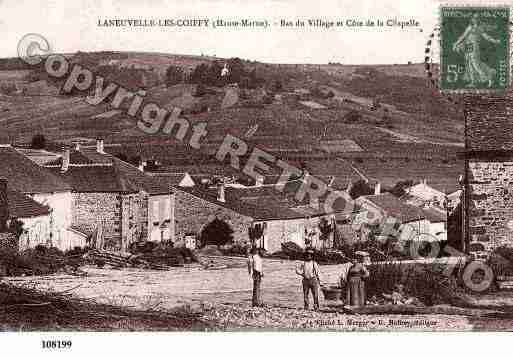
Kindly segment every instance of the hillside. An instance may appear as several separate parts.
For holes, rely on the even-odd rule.
[[[131,89],[146,89],[146,100],[155,102],[168,109],[180,106],[191,123],[207,122],[208,135],[202,151],[194,154],[171,136],[160,134],[150,136],[137,129],[135,122],[121,111],[114,111],[106,104],[94,107],[87,104],[79,94],[63,95],[59,93],[59,83],[47,78],[40,71],[24,67],[14,61],[0,60],[0,108],[1,142],[28,142],[35,133],[42,133],[52,141],[69,141],[75,138],[105,138],[107,143],[119,144],[129,154],[157,157],[165,163],[195,161],[199,158],[205,166],[213,161],[211,157],[227,132],[243,138],[250,128],[257,128],[248,142],[293,162],[315,162],[319,172],[334,172],[320,170],[335,157],[356,158],[421,158],[435,160],[453,160],[457,151],[462,149],[464,127],[461,110],[431,88],[423,73],[422,64],[361,66],[333,64],[321,65],[268,64],[245,60],[239,61],[245,73],[253,77],[254,86],[241,89],[235,104],[226,109],[221,106],[227,88],[221,85],[207,86],[207,93],[198,95],[196,83],[166,84],[166,70],[172,65],[191,72],[199,65],[221,64],[229,60],[200,56],[172,55],[167,54],[110,52],[80,53],[68,55],[71,62],[84,65],[107,78]],[[351,140],[363,150],[356,154],[342,147],[328,154],[321,141]],[[455,163],[457,173],[461,164]]]

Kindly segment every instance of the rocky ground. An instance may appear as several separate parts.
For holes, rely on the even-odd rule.
[[[112,270],[89,267],[82,268],[87,276],[55,275],[50,276],[5,278],[5,282],[17,286],[27,286],[38,290],[69,294],[76,298],[83,298],[104,305],[151,313],[153,319],[161,313],[178,313],[181,317],[194,319],[181,324],[171,321],[160,323],[156,328],[151,319],[132,323],[125,313],[119,320],[111,318],[106,328],[116,328],[120,330],[282,330],[393,331],[432,331],[513,330],[513,315],[507,313],[493,317],[466,315],[427,314],[417,315],[351,315],[341,312],[340,307],[332,307],[330,302],[321,300],[321,312],[304,311],[300,280],[294,271],[296,263],[292,261],[278,260],[264,260],[265,274],[262,285],[262,294],[265,308],[251,308],[251,280],[248,275],[243,258],[221,259],[228,265],[222,269],[205,270],[197,266],[192,266],[164,271],[133,269]],[[476,306],[491,307],[513,307],[513,293],[483,295],[475,301]],[[342,267],[336,265],[321,266],[323,284],[336,284]],[[82,322],[77,326],[86,330],[94,330]],[[48,330],[66,329],[67,325],[56,328],[49,327]]]
[[[201,318],[208,322],[215,323],[216,327],[222,330],[284,330],[317,331],[322,330],[349,331],[461,331],[472,330],[472,326],[464,316],[434,315],[417,315],[413,316],[403,315],[347,315],[325,308],[320,311],[308,311],[296,308],[288,308],[277,306],[268,306],[261,308],[253,308],[245,304],[237,304],[233,305],[219,305],[206,311]]]

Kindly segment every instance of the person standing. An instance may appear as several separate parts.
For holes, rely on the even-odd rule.
[[[358,262],[352,266],[349,270],[347,274],[347,281],[346,304],[350,306],[356,306],[360,307],[365,305],[366,303],[365,278],[369,278],[369,272],[364,264],[365,258],[369,255],[365,252],[355,252],[358,259]]]
[[[313,297],[314,303],[314,309],[319,311],[319,296],[320,278],[319,273],[320,273],[318,264],[314,261],[314,253],[312,249],[307,249],[305,252],[304,261],[296,269],[296,273],[302,277],[302,281],[304,300],[304,306],[305,310],[309,310],[309,293],[311,292]]]
[[[263,261],[258,249],[255,247],[253,247],[248,258],[248,271],[250,276],[253,280],[253,286],[252,305],[253,307],[262,306],[261,295],[261,283],[263,275]]]

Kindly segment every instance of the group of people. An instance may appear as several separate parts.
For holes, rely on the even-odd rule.
[[[358,263],[348,263],[340,278],[341,286],[346,288],[346,304],[352,306],[361,306],[365,305],[366,298],[365,289],[365,279],[369,277],[369,272],[364,263],[366,255],[362,252],[357,252]],[[319,266],[314,257],[314,250],[311,248],[306,248],[304,254],[304,260],[296,267],[296,273],[301,277],[302,283],[305,310],[308,310],[310,306],[310,294],[312,295],[314,304],[314,310],[319,310],[319,290],[321,286],[321,278]],[[263,263],[261,249],[256,248],[252,248],[248,256],[248,271],[253,280],[253,288],[252,305],[256,307],[263,306],[261,295],[261,286],[263,275]]]

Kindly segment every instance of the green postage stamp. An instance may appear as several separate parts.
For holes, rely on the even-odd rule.
[[[440,69],[440,87],[442,91],[455,92],[499,92],[505,90],[510,84],[510,48],[509,32],[510,8],[505,6],[475,7],[467,7],[441,6],[440,11],[441,50]]]

